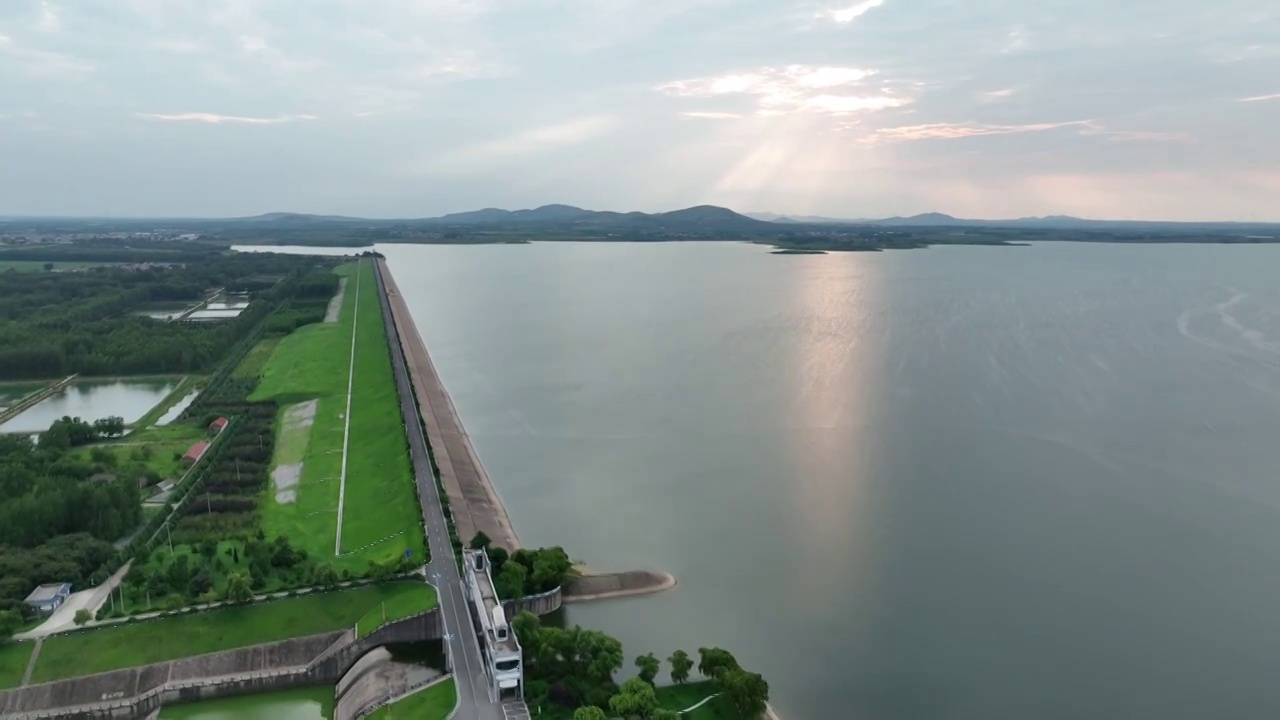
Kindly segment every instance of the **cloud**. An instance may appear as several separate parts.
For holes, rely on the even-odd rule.
[[[7,66],[20,68],[24,74],[37,79],[66,80],[80,80],[94,73],[97,68],[94,64],[69,55],[21,46],[7,35],[0,35],[0,74]],[[3,58],[10,58],[15,63],[4,63]]]
[[[1110,130],[1097,120],[1088,119],[1068,121],[1006,125],[968,122],[964,123],[937,123],[877,129],[868,139],[869,142],[895,142],[937,139],[946,140],[985,136],[1040,132],[1068,128],[1078,128],[1077,135],[1102,137],[1110,141],[1157,142],[1184,142],[1194,139],[1190,134],[1180,131],[1148,131]]]
[[[782,68],[764,67],[752,72],[712,76],[675,81],[659,85],[655,90],[674,97],[709,97],[738,94],[755,96],[759,114],[777,115],[795,112],[813,112],[837,115],[902,106],[912,101],[908,98],[896,96],[884,91],[863,87],[863,81],[874,76],[876,71],[850,67],[791,65]],[[846,89],[842,94],[833,91],[839,88]],[[854,88],[861,88],[862,92],[852,92]]]
[[[1276,93],[1272,94],[1262,95],[1243,98],[1239,99],[1237,102],[1247,103],[1258,102],[1262,102],[1280,99],[1280,93]]]
[[[1194,139],[1191,134],[1181,131],[1145,131],[1109,130],[1098,121],[1082,121],[1080,135],[1091,136],[1101,136],[1113,141],[1148,142],[1187,142]]]
[[[211,124],[234,124],[267,125],[317,120],[318,116],[310,115],[282,115],[270,117],[255,117],[224,115],[196,112],[175,114],[141,113],[136,117],[149,120],[171,122],[197,122]]]
[[[864,1],[847,7],[835,9],[831,9],[821,14],[821,17],[827,18],[837,23],[844,24],[848,24],[872,9],[882,6],[885,0],[864,0]]]
[[[47,0],[43,0],[40,4],[40,11],[38,20],[36,26],[39,31],[46,33],[55,33],[61,30],[62,25],[60,15],[57,9]]]
[[[736,113],[722,112],[690,111],[681,113],[682,117],[693,119],[725,120],[740,119],[744,116]]]
[[[1018,93],[1018,89],[1013,87],[981,93],[980,98],[983,102],[993,102],[1005,99]]]
[[[1089,121],[1071,121],[1054,123],[1037,123],[1017,125],[1004,125],[973,123],[937,123],[877,129],[872,137],[871,141],[907,141],[933,139],[955,139],[991,135],[1000,135],[1051,130],[1071,126],[1077,126]]]
[[[607,115],[593,115],[521,131],[508,136],[463,147],[442,155],[428,163],[428,169],[434,171],[468,171],[484,164],[538,154],[559,148],[581,144],[602,135],[617,125],[618,117]]]

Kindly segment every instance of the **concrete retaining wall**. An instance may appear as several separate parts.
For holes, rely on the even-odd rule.
[[[75,678],[28,686],[0,693],[0,717],[136,717],[150,710],[148,698],[159,698],[167,688],[177,692],[197,692],[204,688],[228,686],[228,694],[236,694],[238,683],[259,682],[267,673],[273,676],[285,669],[306,676],[308,663],[348,632],[343,631],[310,636]]]
[[[34,720],[38,718],[70,718],[89,720],[143,717],[163,704],[317,685],[335,685],[364,655],[383,645],[438,640],[443,637],[442,617],[438,609],[386,624],[364,637],[355,640],[353,631],[337,631],[137,667],[0,691],[0,716],[8,720]],[[547,593],[503,604],[510,617],[523,609],[542,615],[558,610],[562,603],[560,588]]]

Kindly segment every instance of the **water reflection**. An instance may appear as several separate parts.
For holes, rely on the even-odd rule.
[[[127,425],[135,422],[163,400],[177,385],[177,379],[170,380],[78,381],[27,409],[0,426],[0,432],[36,432],[45,430],[55,421],[65,416],[78,417],[90,421],[110,416],[121,416]]]
[[[865,495],[873,490],[874,475],[866,471],[875,450],[871,431],[884,390],[877,371],[885,350],[870,310],[883,302],[880,276],[873,259],[863,254],[834,257],[792,257],[801,268],[785,275],[793,300],[787,305],[794,328],[783,375],[790,400],[787,430],[781,430],[787,452],[787,506],[791,514],[786,530],[797,546],[818,549],[822,552],[801,553],[789,569],[788,597],[794,611],[813,612],[848,603],[843,592],[849,574],[857,571],[868,551],[865,541],[872,519]],[[833,563],[841,568],[833,573]]]

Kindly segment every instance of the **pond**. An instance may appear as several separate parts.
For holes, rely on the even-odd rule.
[[[243,311],[244,307],[232,308],[227,308],[225,304],[217,303],[210,303],[205,309],[199,310],[190,315],[185,319],[198,321],[211,320],[218,320],[235,318]]]
[[[159,714],[159,720],[329,720],[333,717],[333,688],[328,686],[318,686],[284,691],[186,703],[162,707]]]
[[[176,420],[179,416],[194,400],[200,393],[200,389],[193,389],[180,400],[168,409],[156,422],[156,426],[164,426],[169,424]]]
[[[121,416],[127,425],[134,423],[164,399],[176,387],[179,379],[88,380],[75,382],[24,411],[0,426],[0,431],[24,433],[46,430],[52,422],[65,416],[78,417],[88,421],[110,416]]]
[[[14,384],[0,384],[0,411],[11,407],[27,395],[43,387],[45,383],[16,383]]]
[[[289,254],[290,255],[308,255],[333,257],[340,256],[354,256],[374,250],[373,246],[357,247],[329,247],[307,246],[278,246],[256,245],[234,245],[230,248],[236,252]]]
[[[147,303],[131,313],[136,316],[146,317],[158,320],[167,321],[174,319],[192,307],[192,303]]]

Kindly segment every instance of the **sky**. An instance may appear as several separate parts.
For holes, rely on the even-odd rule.
[[[658,211],[709,203],[746,211],[870,218],[935,211],[982,219],[1056,214],[1115,219],[1280,221],[1280,3],[1272,0],[191,0],[3,0],[0,4],[0,214],[219,217],[285,211],[384,217],[423,217],[484,207],[522,208],[561,202],[594,209]]]

